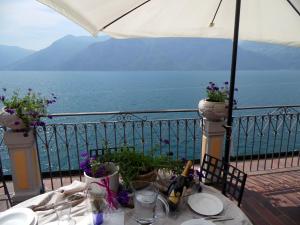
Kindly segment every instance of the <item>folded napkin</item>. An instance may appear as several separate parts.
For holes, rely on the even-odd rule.
[[[76,180],[72,182],[72,184],[65,186],[62,187],[57,190],[57,191],[66,195],[70,195],[80,192],[84,191],[86,188],[86,183],[84,183]]]
[[[18,205],[20,205],[23,207],[31,208],[34,211],[45,211],[51,209],[53,209],[56,205],[63,204],[63,202],[67,200],[68,201],[72,203],[72,206],[75,206],[79,204],[83,201],[85,196],[82,192],[83,191],[84,191],[86,186],[85,183],[78,181],[74,180],[72,184],[62,187],[55,191],[45,193],[22,203]]]

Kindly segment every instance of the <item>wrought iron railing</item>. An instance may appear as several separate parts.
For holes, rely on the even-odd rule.
[[[137,150],[146,153],[155,150],[155,154],[172,155],[177,159],[185,158],[195,160],[200,160],[202,129],[202,118],[198,115],[197,110],[160,110],[155,111],[118,112],[67,114],[59,114],[53,115],[57,121],[66,117],[70,117],[75,121],[77,116],[82,120],[75,123],[63,122],[53,122],[43,127],[36,127],[36,137],[41,167],[44,177],[50,177],[52,189],[53,187],[53,177],[59,177],[62,186],[64,177],[69,177],[71,182],[73,174],[78,174],[81,180],[81,174],[79,166],[81,153],[87,151],[104,153],[107,149],[112,150],[116,150],[123,146],[133,147]],[[85,117],[84,121],[81,117]]]
[[[170,154],[177,159],[184,158],[195,160],[200,160],[201,154],[201,141],[203,130],[203,120],[196,109],[160,110],[125,112],[66,113],[60,114],[53,114],[54,119],[48,122],[46,127],[36,127],[36,137],[40,163],[43,177],[51,179],[51,188],[53,189],[53,178],[58,179],[61,186],[66,178],[71,182],[74,175],[78,175],[81,180],[81,173],[79,168],[80,158],[80,153],[86,151],[94,151],[103,152],[107,149],[116,150],[125,145],[146,153],[155,148],[157,154]],[[299,112],[300,106],[268,106],[264,107],[247,107],[234,109],[233,132],[231,154],[231,163],[246,171],[256,171],[300,166],[300,131]],[[5,175],[10,173],[10,168],[6,146],[3,142],[4,129],[0,127],[0,152]]]
[[[292,106],[276,106],[254,107],[247,107],[236,109],[233,127],[233,142],[231,154],[231,161],[245,171],[255,171],[293,167],[299,166],[300,155],[300,123],[299,119],[300,113],[300,106],[296,105]]]

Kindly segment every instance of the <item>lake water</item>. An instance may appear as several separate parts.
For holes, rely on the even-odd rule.
[[[29,87],[45,95],[56,94],[58,98],[58,102],[49,108],[50,113],[90,112],[146,110],[161,109],[179,109],[183,108],[196,109],[200,99],[204,98],[206,87],[209,81],[213,81],[219,84],[229,80],[230,75],[230,71],[182,71],[178,72],[170,71],[136,72],[101,72],[97,71],[93,72],[67,72],[63,71],[57,72],[33,71],[35,72],[25,71],[2,71],[0,74],[0,88],[3,87],[7,88],[9,92],[16,89],[26,92]],[[240,90],[236,94],[236,98],[238,102],[238,107],[249,106],[282,105],[295,105],[300,104],[300,71],[237,71],[236,87]],[[9,173],[8,155],[4,152],[1,156],[4,161],[4,168],[6,173]],[[43,167],[43,171],[48,171],[48,164],[46,158],[42,154]],[[259,143],[257,143],[242,151],[249,153],[254,150]],[[53,162],[53,170],[57,169],[57,162]],[[196,146],[197,151],[196,154],[200,155],[200,147]],[[278,151],[277,149],[269,147],[271,151]],[[66,157],[62,157],[62,162],[66,162]],[[53,152],[53,157],[56,153],[54,147]],[[73,117],[73,123],[78,121]],[[274,146],[280,146],[274,142]],[[80,150],[85,149],[84,145]],[[300,145],[299,140],[296,145]],[[92,135],[91,138],[95,139]]]
[[[101,71],[89,72],[84,71],[80,72],[52,72],[38,71],[30,72],[16,71],[10,72],[2,71],[0,74],[0,87],[5,87],[10,91],[18,88],[22,91],[32,88],[44,94],[55,93],[58,98],[58,102],[49,108],[50,112],[77,112],[138,110],[157,109],[192,108],[197,108],[198,101],[205,96],[205,88],[210,80],[220,84],[225,81],[229,81],[230,71],[186,71],[174,72],[164,71],[142,72],[105,72]],[[287,104],[300,104],[300,71],[237,71],[236,86],[240,90],[235,94],[238,101],[238,106],[255,106]]]

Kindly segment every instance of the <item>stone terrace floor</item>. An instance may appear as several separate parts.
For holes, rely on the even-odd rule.
[[[255,225],[300,225],[300,168],[296,170],[284,171],[280,172],[248,176],[246,187],[241,208]]]
[[[251,173],[248,177],[244,194],[241,208],[247,215],[254,225],[300,225],[300,168],[295,168],[293,169],[288,169],[278,172],[272,171],[269,173],[259,174]],[[6,205],[4,201],[0,201],[0,211],[6,210]],[[55,180],[54,185],[54,189],[60,186],[60,180]],[[47,190],[51,189],[51,185],[48,179],[45,184]],[[65,178],[63,181],[64,185],[68,184],[70,180]],[[10,190],[12,190],[12,186],[10,182],[8,184]]]

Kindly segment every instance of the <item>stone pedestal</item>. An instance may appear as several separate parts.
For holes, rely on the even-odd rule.
[[[8,148],[9,155],[11,163],[11,167],[12,177],[15,195],[13,197],[14,204],[20,202],[37,195],[41,193],[42,189],[42,185],[39,165],[37,153],[36,144],[33,131],[28,132],[28,136],[24,136],[24,132],[14,132],[9,130],[4,133],[4,141]]]
[[[209,119],[204,118],[202,141],[202,154],[201,158],[202,160],[205,154],[206,153],[217,158],[222,159],[222,153],[225,135],[225,129],[223,126],[225,122],[226,121],[217,121],[219,122],[211,121],[207,120]],[[202,180],[205,184],[209,182],[206,180]]]
[[[202,155],[201,160],[206,152],[207,153],[217,158],[222,159],[222,152],[224,141],[225,129],[223,126],[225,122],[226,121],[220,121],[216,122],[214,121],[210,121],[205,118],[204,119],[202,141]]]

